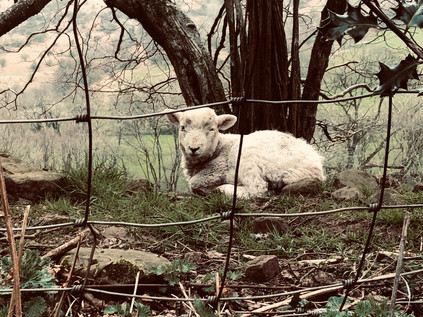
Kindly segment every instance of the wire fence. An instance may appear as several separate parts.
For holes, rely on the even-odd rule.
[[[36,288],[22,289],[21,292],[70,292],[78,295],[87,292],[148,300],[163,301],[173,301],[190,302],[197,300],[213,304],[219,302],[250,300],[259,300],[273,298],[287,298],[296,294],[305,293],[326,288],[346,289],[344,298],[348,297],[348,292],[358,285],[380,281],[380,278],[368,279],[359,279],[365,257],[368,252],[377,214],[381,209],[410,209],[423,208],[423,203],[417,204],[383,205],[384,190],[386,178],[389,149],[389,129],[387,129],[387,141],[382,183],[379,201],[368,206],[356,206],[311,212],[281,214],[277,213],[238,213],[233,209],[225,213],[191,221],[175,222],[166,222],[150,224],[108,221],[90,221],[88,211],[85,217],[74,221],[48,225],[32,226],[26,227],[26,231],[70,227],[89,227],[94,240],[87,270],[89,272],[97,245],[93,226],[119,226],[145,228],[161,228],[173,226],[188,226],[211,221],[230,221],[236,218],[256,217],[260,216],[269,217],[317,217],[336,213],[368,211],[374,213],[366,244],[363,250],[361,260],[354,279],[335,284],[303,289],[297,291],[281,292],[259,296],[237,297],[222,297],[220,292],[217,296],[212,296],[205,298],[178,298],[140,295],[106,290],[87,286],[89,276],[85,277],[83,285],[78,284],[71,287],[43,288]],[[86,122],[93,120],[141,120],[174,112],[193,109],[189,108],[129,117],[91,117],[84,115],[71,118],[62,118],[43,120],[1,120],[0,124],[21,124],[55,122],[65,121]],[[291,316],[317,316],[322,312],[319,310],[308,312],[294,312]],[[233,102],[229,101],[197,106],[194,108],[213,107]],[[403,273],[399,276],[414,275],[423,273],[423,269]],[[229,246],[224,271],[228,270],[227,264],[231,256],[231,250]],[[0,289],[0,294],[10,294],[13,289]],[[87,211],[90,207],[90,192],[87,192]],[[396,274],[390,274],[382,279],[394,279]],[[229,236],[233,238],[234,232],[232,225],[229,231]],[[13,231],[21,232],[22,228],[13,228]],[[0,232],[6,232],[6,228],[0,228]],[[248,100],[244,102],[257,102],[258,100]],[[332,104],[343,100],[333,100]],[[235,206],[237,198],[235,194],[234,198]],[[390,97],[389,102],[392,106],[392,98]],[[225,286],[224,278],[221,286]],[[363,99],[373,95],[362,97]],[[92,139],[92,133],[88,137]],[[269,102],[263,100],[260,102]]]
[[[82,54],[78,39],[76,17],[78,1],[74,1],[75,6],[74,15],[74,36],[79,55],[86,98],[86,113],[73,117],[68,117],[49,119],[27,120],[1,120],[0,124],[25,124],[73,121],[77,123],[86,123],[88,127],[88,147],[89,159],[87,168],[89,173],[87,185],[85,212],[84,217],[75,221],[49,225],[26,227],[26,230],[48,230],[46,229],[72,227],[89,229],[92,237],[91,255],[88,263],[87,272],[82,284],[75,285],[70,287],[44,288],[35,288],[21,289],[20,292],[71,292],[79,298],[85,292],[104,294],[129,298],[145,299],[157,301],[168,301],[191,302],[198,300],[214,305],[220,302],[251,300],[259,300],[273,298],[285,298],[322,289],[345,290],[344,299],[341,309],[344,306],[349,293],[354,287],[366,283],[371,283],[385,279],[389,280],[399,276],[395,272],[382,278],[360,279],[364,263],[365,257],[368,253],[378,213],[381,209],[402,209],[407,210],[423,208],[423,204],[406,204],[391,206],[383,205],[384,199],[384,191],[387,173],[390,144],[393,96],[388,96],[388,117],[385,154],[379,201],[366,207],[360,206],[313,212],[283,214],[267,213],[237,213],[235,208],[237,199],[236,191],[237,185],[237,171],[235,177],[235,194],[233,198],[232,209],[225,213],[191,221],[177,222],[167,222],[151,224],[105,221],[90,221],[90,213],[93,154],[92,150],[93,144],[93,132],[91,126],[92,120],[141,120],[164,115],[171,113],[206,107],[214,107],[236,103],[241,104],[249,103],[286,104],[294,103],[298,105],[314,103],[319,104],[344,102],[355,99],[369,98],[376,95],[372,93],[355,97],[332,100],[301,100],[277,101],[246,99],[237,97],[230,100],[180,109],[133,116],[91,116],[90,109],[88,87]],[[340,283],[286,292],[280,292],[259,296],[237,297],[222,297],[223,289],[227,284],[226,277],[232,253],[232,243],[234,235],[234,218],[263,216],[270,217],[315,217],[337,213],[348,212],[367,211],[372,213],[372,219],[367,238],[356,273],[354,278]],[[228,230],[229,238],[224,266],[224,272],[217,296],[212,296],[205,298],[176,298],[170,297],[138,295],[133,293],[110,291],[88,285],[88,274],[92,265],[94,253],[98,243],[94,227],[106,225],[146,228],[162,228],[172,226],[190,226],[209,221],[229,221],[230,225]],[[307,312],[298,310],[292,311],[282,316],[319,316],[322,311],[318,309]],[[399,274],[400,277],[422,274],[422,269]],[[0,295],[11,294],[13,289],[0,289]],[[411,303],[411,299],[398,299],[398,303],[406,302]],[[242,133],[239,152],[240,154],[242,149]],[[21,231],[23,228],[13,228],[12,231]],[[6,232],[8,228],[0,228],[0,232]],[[413,299],[414,302],[422,302],[423,299]],[[240,156],[238,154],[237,170],[239,166]],[[404,93],[419,93],[418,91]]]

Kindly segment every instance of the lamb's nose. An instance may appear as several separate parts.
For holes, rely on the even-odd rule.
[[[194,147],[196,148],[190,147],[188,148],[191,150],[192,154],[195,154],[196,151],[199,150],[199,147]]]

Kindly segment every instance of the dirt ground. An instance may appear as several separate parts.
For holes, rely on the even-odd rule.
[[[294,307],[305,306],[308,310],[324,306],[329,297],[334,296],[342,297],[346,290],[338,284],[346,280],[354,278],[360,256],[352,259],[350,255],[319,253],[309,250],[295,258],[279,258],[280,274],[268,281],[257,283],[243,276],[235,280],[227,278],[223,291],[223,297],[251,297],[251,299],[229,301],[214,307],[219,309],[221,316],[231,316],[237,314],[248,316],[248,312],[256,310],[256,316],[274,316],[283,309],[287,313],[295,313]],[[226,259],[226,254],[212,250],[197,250],[179,243],[173,251],[160,254],[170,260],[187,258],[190,263],[194,263],[197,267],[179,276],[181,283],[171,286],[161,278],[143,280],[139,281],[137,294],[150,296],[180,298],[188,297],[206,298],[216,295],[216,282],[220,288],[221,277],[216,281],[215,273],[223,270]],[[73,309],[75,316],[105,316],[104,309],[108,306],[126,303],[130,304],[132,298],[89,292],[74,294],[65,293],[62,309]],[[41,255],[75,238],[79,230],[69,227],[27,232],[25,248],[40,250]],[[119,234],[121,227],[109,227],[106,235],[103,228],[98,228],[97,252],[102,248],[118,248],[123,249],[144,246],[146,240],[156,251],[161,249],[153,237],[144,237],[144,242],[137,241],[137,236],[133,234]],[[380,301],[391,298],[393,278],[368,282],[354,286],[348,296],[353,305],[370,296]],[[372,262],[371,269],[363,272],[362,276],[369,279],[395,273],[396,253],[370,252],[365,261]],[[153,315],[170,316],[194,315],[194,308],[185,302],[138,299],[144,305],[149,306]],[[370,224],[362,221],[349,221],[345,219],[333,217],[322,217],[317,220],[322,225],[330,227],[333,234],[338,235],[350,231],[359,231]],[[255,256],[248,252],[240,252],[236,245],[232,249],[230,267],[232,271],[245,269],[242,264]],[[127,294],[134,293],[134,285],[97,285],[97,281],[88,279],[87,287]],[[407,288],[413,287],[413,294],[423,294],[423,281],[417,278],[412,281],[412,285],[402,285],[398,294],[398,298],[407,298]],[[51,270],[61,285],[65,285],[70,272],[59,265],[55,265]],[[36,222],[47,224],[68,222],[66,217],[48,214]],[[401,306],[404,310],[417,316],[423,316],[423,304],[405,304]],[[55,306],[59,301],[60,294],[46,296],[49,307],[46,314],[51,317]],[[3,257],[7,252],[8,246],[5,234],[0,234],[0,251]],[[391,226],[383,229],[386,234],[398,236],[402,227]],[[68,285],[83,284],[83,276],[72,275]],[[282,294],[302,290],[301,299],[306,299],[309,303],[299,302],[297,297]],[[81,244],[91,248],[93,241],[89,234]],[[412,255],[406,255],[406,261],[419,261],[421,269],[421,257],[417,256],[413,259]],[[259,300],[254,297],[279,293],[280,295]],[[0,305],[7,303],[9,299],[4,295],[0,300]],[[213,277],[204,282],[206,276],[211,273]],[[75,305],[77,297],[80,304]],[[229,237],[222,237],[223,241]]]

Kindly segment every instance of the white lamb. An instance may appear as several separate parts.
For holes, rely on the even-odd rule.
[[[216,189],[228,195],[233,195],[234,191],[235,171],[239,147],[240,135],[236,134],[222,134],[218,131],[226,130],[234,125],[237,119],[234,115],[216,115],[215,111],[209,108],[202,108],[167,115],[171,122],[179,125],[179,142],[183,157],[182,163],[185,175],[193,192],[198,194],[205,195]],[[308,143],[289,134],[277,131],[267,130],[252,133],[244,136],[239,172],[237,194],[245,198],[265,195],[269,193],[280,191],[284,186],[306,178],[316,179],[321,181],[325,180],[322,164],[322,158]]]

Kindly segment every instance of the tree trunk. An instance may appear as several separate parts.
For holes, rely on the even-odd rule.
[[[223,86],[217,74],[215,66],[210,56],[203,45],[198,32],[194,24],[178,7],[168,0],[104,0],[107,5],[118,9],[129,17],[140,21],[144,28],[157,43],[166,51],[167,55],[173,66],[184,98],[188,106],[196,105],[226,100]]]
[[[293,28],[292,33],[291,56],[291,74],[289,84],[289,100],[299,100],[301,97],[301,73],[299,47],[299,0],[293,0]],[[297,137],[301,135],[300,131],[298,131],[298,104],[289,104],[288,131]]]
[[[333,41],[327,41],[319,31],[316,37],[313,47],[309,64],[309,66],[302,96],[302,100],[318,100],[319,98],[320,88],[322,79],[328,65],[330,55],[332,47]],[[317,103],[301,104],[301,111],[298,112],[298,125],[297,129],[298,133],[297,137],[301,137],[310,142],[313,136],[316,122]],[[328,17],[327,9],[339,13],[344,13],[346,6],[346,0],[328,0],[326,5],[321,14],[321,24]]]
[[[287,47],[282,17],[283,8],[283,4],[282,0],[249,0],[247,4],[248,28],[248,50],[244,88],[246,98],[253,99],[278,100],[286,100],[288,96],[288,86]],[[260,103],[248,103],[234,110],[237,115],[242,118],[241,122],[243,125],[242,129],[245,134],[256,130],[273,129],[283,131],[287,131],[287,124],[288,106],[284,106]]]

